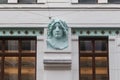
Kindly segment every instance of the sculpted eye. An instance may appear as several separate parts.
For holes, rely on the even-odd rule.
[[[53,26],[53,31],[56,27],[57,26]]]
[[[59,24],[59,29],[64,29],[60,26]]]

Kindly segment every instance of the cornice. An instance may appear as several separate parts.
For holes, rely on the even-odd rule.
[[[11,10],[25,10],[23,9],[27,10],[31,9],[30,10],[32,9],[34,10],[45,9],[69,9],[67,10],[72,9],[77,9],[75,10],[80,9],[95,9],[102,10],[100,9],[105,10],[103,9],[107,10],[106,9],[110,10],[108,9],[113,10],[119,10],[120,9],[120,5],[118,4],[106,4],[108,3],[104,4],[80,4],[76,3],[78,4],[66,3],[47,3],[43,4],[0,4],[0,10],[8,10],[6,9]]]

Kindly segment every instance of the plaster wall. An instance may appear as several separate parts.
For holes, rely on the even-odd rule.
[[[118,47],[119,40],[119,36],[114,36],[116,37],[109,37],[109,76],[110,80],[116,80],[120,79],[119,75],[120,73],[120,67],[119,63],[120,59],[120,55],[119,52],[120,54],[119,49],[119,45]]]
[[[68,9],[41,9],[43,10],[39,9],[32,10],[28,9],[24,9],[20,10],[14,9],[16,10],[0,10],[0,23],[3,24],[42,24],[40,25],[44,24],[43,28],[44,27],[47,27],[47,25],[50,21],[50,16],[53,19],[58,18],[66,21],[69,26],[70,24],[70,27],[75,27],[77,25],[87,25],[87,26],[95,24],[95,25],[104,24],[104,25],[111,24],[111,25],[114,24],[119,24],[120,18],[120,16],[118,16],[120,13],[120,11],[118,10],[114,10],[116,11],[106,9],[104,10],[90,9],[92,10],[86,9],[79,9],[75,10],[71,9],[72,10]]]
[[[72,67],[71,65],[72,69],[72,80],[79,80],[79,56],[78,45],[79,47],[78,42],[78,36],[77,38],[73,38],[71,39],[72,41],[72,55],[71,53],[72,57]]]
[[[36,65],[37,63],[36,68],[36,80],[44,80],[44,66],[43,62],[44,54],[44,47],[41,45],[44,45],[44,41],[43,38],[42,38],[38,36],[37,39],[37,52],[36,59],[37,57],[36,61],[37,61]]]
[[[66,53],[66,52],[65,50],[62,54],[62,50],[61,52],[57,51],[58,52],[52,51],[54,52],[48,51],[46,54],[45,49],[45,47],[40,45],[44,45],[45,37],[39,38],[41,37],[38,37],[37,44],[38,48],[37,49],[37,78],[36,80],[42,79],[43,80],[57,80],[55,79],[60,80],[79,80],[79,59],[78,42],[78,36],[72,35],[71,38],[71,53]],[[120,63],[119,65],[120,57],[119,59],[120,55],[119,53],[120,53],[119,45],[120,37],[118,36],[109,36],[109,79],[112,80],[119,80],[120,78],[119,76],[120,72]],[[71,66],[66,68],[65,67],[64,65],[60,66],[62,65],[59,66],[59,64],[52,65],[48,65],[48,68],[45,68],[44,59],[47,58],[55,59],[59,58],[62,59],[66,58],[67,60],[67,58],[71,59]]]
[[[118,9],[106,9],[108,8],[102,9],[95,9],[95,7],[92,9],[83,8],[78,7],[80,8],[69,7],[68,9],[68,4],[67,4],[65,9],[61,8],[56,9],[57,7],[48,8],[44,7],[41,9],[40,10],[40,6],[35,8],[36,9],[29,9],[29,7],[24,9],[22,8],[16,9],[0,9],[0,27],[16,27],[16,24],[18,28],[19,27],[42,27],[46,28],[48,24],[51,20],[50,21],[50,17],[53,19],[58,18],[62,20],[66,21],[66,22],[70,28],[79,27],[117,27],[115,26],[120,27],[120,22],[119,24],[120,18],[120,16],[117,16],[120,14],[120,10]],[[71,33],[69,37],[71,49],[68,51],[62,51],[64,52],[58,51],[57,52],[53,51],[54,52],[48,51],[46,55],[45,49],[46,51],[44,44],[45,46],[46,34],[47,30],[43,33],[45,33],[45,35],[42,37],[37,36],[37,53],[36,80],[79,80],[79,63],[78,40],[78,36],[73,36]],[[109,36],[109,76],[110,80],[119,80],[120,78],[119,73],[120,75],[120,63],[119,65],[120,57],[120,45],[119,47],[120,37],[118,36]],[[58,66],[56,64],[54,65],[49,65],[47,66],[52,66],[55,68],[45,69],[44,58],[47,57],[54,58],[58,57],[59,56],[61,57],[57,59],[62,59],[66,58],[71,60],[71,64],[64,64],[68,66],[67,67],[66,69],[63,63],[63,65]],[[49,2],[52,2],[54,0],[49,0]],[[62,1],[64,2],[66,0],[61,0],[61,3]],[[61,4],[57,5],[60,6],[61,6]],[[44,4],[47,6],[50,6],[48,5]],[[62,66],[62,68],[60,68],[60,66]],[[53,5],[56,6],[57,4]],[[61,56],[62,54],[62,58]]]

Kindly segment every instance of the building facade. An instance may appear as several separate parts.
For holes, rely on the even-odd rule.
[[[119,62],[120,52],[120,18],[119,13],[120,15],[120,9],[119,0],[1,0],[0,3],[0,61],[0,80],[57,80],[114,80],[119,80],[120,78],[119,73],[120,75],[120,66]],[[64,43],[54,40],[50,42],[53,44],[59,44],[53,46],[58,48],[51,49],[47,42],[48,38],[49,25],[52,20],[58,20],[65,21],[65,26],[66,24],[65,30],[68,30],[67,36],[67,40],[61,40],[68,43]],[[61,30],[65,29],[62,26]],[[59,23],[63,26],[64,22],[63,24]],[[58,29],[58,27],[54,29]],[[60,38],[57,39],[60,40]],[[66,33],[62,34],[63,35]]]

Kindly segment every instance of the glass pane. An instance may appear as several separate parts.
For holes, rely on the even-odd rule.
[[[7,3],[9,1],[7,0],[0,0],[0,4],[3,3]]]
[[[90,4],[97,3],[97,0],[79,0],[79,3],[84,4]]]
[[[18,40],[6,40],[5,43],[5,48],[6,52],[10,52],[15,53],[13,52],[18,52]]]
[[[97,74],[96,76],[96,80],[108,80],[108,78],[107,74],[99,74],[101,75]]]
[[[4,80],[18,80],[18,57],[5,57],[4,67],[5,71],[4,69],[4,73],[5,77],[4,75]]]
[[[96,67],[107,67],[107,57],[95,57],[95,63]]]
[[[80,52],[83,53],[91,53],[92,51],[92,41],[80,41]]]
[[[93,76],[92,71],[93,73],[92,68],[92,57],[80,57],[80,80],[89,80],[87,79],[92,80],[92,74]]]
[[[2,41],[0,39],[0,52],[2,52]]]
[[[22,52],[29,52],[30,53],[35,52],[36,49],[35,40],[23,40],[22,43]]]
[[[21,69],[22,67],[21,76],[22,80],[35,80],[35,57],[22,57],[22,63],[21,67],[22,65]]]
[[[26,3],[24,4],[29,3],[36,3],[36,0],[20,0],[18,2],[23,4]]]
[[[98,53],[106,53],[107,51],[107,41],[103,40],[96,40],[95,43],[95,52]]]
[[[107,61],[107,57],[95,57],[95,63],[96,71],[95,69],[96,76],[96,80],[108,80],[108,75],[107,77],[108,73],[108,69],[106,68],[108,68]]]
[[[115,4],[120,3],[120,0],[108,0],[109,3],[117,3]]]

